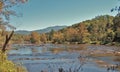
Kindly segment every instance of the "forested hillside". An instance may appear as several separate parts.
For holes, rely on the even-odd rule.
[[[65,43],[69,44],[72,43],[81,44],[85,43],[90,44],[111,44],[109,45],[119,44],[120,41],[119,36],[120,33],[119,28],[120,30],[119,23],[120,20],[119,16],[113,17],[114,16],[104,15],[100,15],[102,16],[97,16],[94,18],[90,20],[82,21],[84,22],[77,23],[73,25],[62,29],[58,31],[51,30],[51,32],[47,33],[40,34],[34,31],[35,32],[31,32],[31,34],[27,35],[17,35],[19,34],[14,35],[13,40],[12,38],[13,42],[18,43],[16,42],[22,43],[20,42],[29,43],[35,43],[33,44],[45,43],[49,42],[56,43]]]
[[[61,43],[64,42],[69,42],[84,43],[89,43],[100,44],[104,44],[113,42],[115,36],[114,25],[113,21],[114,17],[112,16],[106,15],[102,15],[104,16],[98,16],[90,20],[87,20],[73,25],[69,27],[63,29],[57,32],[54,32],[52,39],[54,43],[55,42]]]
[[[119,18],[120,20],[119,16],[113,17],[114,16],[105,15],[101,15],[103,16],[98,16],[90,20],[87,20],[73,25],[68,27],[56,32],[51,32],[48,34],[46,35],[49,35],[50,38],[48,39],[55,43],[57,42],[58,43],[75,43],[82,44],[80,43],[96,44],[116,44],[120,42],[120,38],[119,40],[120,35],[119,35],[120,33],[119,28],[120,30],[120,26],[119,23],[120,25],[119,21],[120,22]],[[53,39],[50,39],[51,38]]]

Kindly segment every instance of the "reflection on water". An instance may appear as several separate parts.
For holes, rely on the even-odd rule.
[[[47,44],[38,46],[34,45],[13,45],[13,49],[9,51],[8,55],[8,59],[9,59],[15,62],[16,63],[20,63],[24,65],[27,68],[28,72],[59,72],[63,70],[63,71],[68,72],[111,72],[109,71],[119,72],[118,70],[120,66],[120,60],[119,56],[109,56],[108,54],[105,56],[98,56],[99,54],[108,53],[111,55],[114,51],[115,49],[113,47],[103,46],[81,45],[58,45],[50,44]]]

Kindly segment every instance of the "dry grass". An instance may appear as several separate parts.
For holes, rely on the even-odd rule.
[[[84,47],[74,48],[70,47],[72,48],[53,48],[50,50],[54,53],[58,53],[64,51],[72,52],[75,51],[86,50],[86,48]]]
[[[100,57],[111,56],[115,56],[115,54],[111,53],[102,53],[104,54],[100,53],[96,54],[98,53],[93,53],[95,54],[91,54],[90,56],[95,57]]]
[[[108,63],[105,62],[101,60],[95,60],[95,64],[96,62],[99,66],[104,67],[108,66]]]
[[[120,57],[119,59],[118,57],[113,60],[119,62],[120,62]]]

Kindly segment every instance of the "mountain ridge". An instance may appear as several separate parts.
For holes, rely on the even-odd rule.
[[[58,30],[68,27],[64,25],[65,26],[51,26],[46,28],[35,30],[30,31],[24,30],[19,30],[15,31],[15,34],[29,34],[34,31],[38,32],[39,33],[47,33],[51,31],[53,28],[54,31],[58,31]]]

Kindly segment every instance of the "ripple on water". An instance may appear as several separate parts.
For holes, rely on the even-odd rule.
[[[68,47],[69,48],[79,48],[79,44],[78,46],[76,45],[69,45],[71,46],[63,45],[57,45],[45,44],[47,45],[37,46],[26,45],[24,46],[16,45],[13,47],[18,47],[18,49],[14,49],[9,51],[8,55],[8,59],[9,59],[15,62],[16,63],[22,63],[26,68],[27,66],[28,72],[40,72],[42,70],[47,70],[49,72],[58,72],[59,67],[60,68],[64,68],[64,70],[68,71],[70,68],[73,72],[75,70],[79,70],[78,72],[107,72],[107,68],[103,68],[96,64],[93,60],[97,60],[96,59],[105,61],[115,64],[113,63],[117,63],[112,60],[112,57],[89,57],[89,60],[88,58],[86,62],[86,60],[87,56],[83,55],[83,53],[80,53],[76,51],[70,52],[66,51],[68,50],[57,52],[59,53],[54,53],[50,51],[53,48],[64,48],[64,49]],[[102,49],[109,50],[115,50],[110,48],[112,47],[102,46],[95,46],[91,45],[93,46],[88,46],[88,50],[104,50]],[[117,72],[116,70],[115,72]]]

